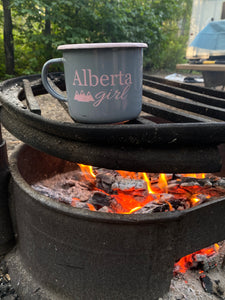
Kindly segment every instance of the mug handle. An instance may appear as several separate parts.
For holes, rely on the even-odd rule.
[[[63,58],[54,58],[56,59],[51,59],[46,62],[43,66],[41,75],[42,81],[43,84],[46,90],[54,97],[62,101],[67,101],[67,98],[57,93],[50,85],[47,79],[49,66],[52,64],[57,63],[63,63]]]

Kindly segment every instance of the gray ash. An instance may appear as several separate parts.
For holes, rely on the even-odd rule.
[[[17,300],[21,299],[16,293],[11,283],[10,275],[8,273],[8,269],[4,260],[3,257],[0,257],[0,298],[2,299]]]

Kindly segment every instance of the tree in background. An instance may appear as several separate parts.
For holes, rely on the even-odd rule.
[[[51,1],[45,0],[11,0],[14,29],[15,53],[15,62],[17,74],[28,74],[40,71],[43,64],[48,58],[59,56],[56,49],[59,44],[72,43],[107,42],[146,42],[149,46],[144,55],[144,63],[145,67],[151,70],[174,67],[177,62],[180,62],[185,53],[188,36],[192,0],[106,0],[55,0]]]
[[[4,39],[5,65],[6,73],[9,74],[14,74],[14,52],[13,33],[13,29],[11,13],[10,4],[10,0],[2,0],[4,16]]]
[[[192,9],[192,0],[187,0],[183,1],[177,0],[167,0],[159,1],[155,0],[157,1],[153,1],[152,8],[154,10],[156,17],[161,19],[160,34],[160,44],[154,44],[154,53],[153,55],[155,63],[151,66],[160,69],[174,69],[177,63],[182,63],[185,59],[187,45],[189,33],[190,20]],[[158,3],[161,2],[161,5]]]

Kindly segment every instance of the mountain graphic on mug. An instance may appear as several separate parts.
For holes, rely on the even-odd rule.
[[[82,102],[91,102],[95,101],[93,97],[89,91],[88,91],[86,95],[85,93],[82,89],[80,93],[77,90],[74,97],[74,101],[75,100]]]

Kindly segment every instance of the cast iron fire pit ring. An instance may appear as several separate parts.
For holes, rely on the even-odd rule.
[[[1,115],[3,124],[7,124],[6,128],[11,132],[15,134],[19,139],[37,149],[66,160],[96,166],[120,170],[124,170],[150,172],[162,172],[173,173],[190,172],[190,168],[195,173],[212,171],[218,171],[221,169],[215,169],[221,164],[220,157],[217,150],[213,146],[205,147],[198,147],[182,146],[177,149],[172,146],[167,147],[165,156],[165,148],[152,147],[146,148],[140,147],[103,145],[87,143],[74,142],[70,140],[59,138],[55,136],[28,126],[11,117],[6,110]],[[187,158],[191,158],[191,162]]]
[[[94,212],[67,206],[52,199],[48,198],[33,190],[24,177],[26,167],[25,162],[32,170],[38,158],[40,159],[37,169],[41,166],[43,161],[40,157],[47,157],[51,161],[49,156],[28,146],[24,145],[11,156],[10,163],[12,178],[10,186],[10,198],[11,214],[14,220],[15,230],[19,237],[17,251],[10,253],[7,259],[9,267],[12,272],[13,280],[20,289],[28,279],[34,277],[34,282],[38,281],[39,290],[34,296],[31,292],[33,285],[27,287],[28,295],[23,299],[29,299],[30,295],[36,299],[40,296],[39,291],[48,295],[48,278],[56,276],[57,280],[49,282],[50,291],[60,291],[61,286],[57,286],[57,282],[67,282],[66,290],[60,292],[70,295],[67,299],[76,296],[80,299],[127,299],[127,294],[131,299],[138,289],[142,299],[149,299],[149,295],[155,300],[168,290],[172,274],[173,265],[176,260],[183,256],[224,239],[225,213],[224,198],[197,206],[184,211],[157,213],[153,215],[120,215]],[[84,259],[88,261],[85,278],[87,285],[84,290],[74,291],[74,275],[70,278],[72,269],[76,270],[82,274],[81,263]],[[140,287],[139,276],[134,276],[131,284],[128,279],[126,286],[120,286],[121,278],[115,275],[114,267],[119,269],[124,278],[129,277],[131,270],[137,269],[140,276],[144,272],[146,281],[142,289]],[[106,277],[103,281],[113,278],[118,285],[114,289],[103,287],[103,292],[98,286],[96,296],[93,289],[99,285],[102,272]],[[137,257],[131,260],[131,266],[119,265],[130,257]],[[96,278],[86,278],[87,274],[92,273],[92,268],[97,270]],[[120,261],[118,265],[108,259],[110,253]],[[64,245],[64,251],[68,249],[69,253],[58,251],[60,244]],[[48,272],[45,276],[46,263],[49,259]],[[60,294],[50,299],[64,299]],[[136,264],[141,257],[141,267]],[[151,265],[150,269],[143,263],[147,262]],[[163,283],[158,290],[158,280]],[[150,264],[149,255],[155,261]],[[156,293],[151,295],[151,287]],[[73,241],[72,245],[67,244],[69,240]],[[124,294],[117,295],[122,292],[123,288],[125,288]],[[28,159],[30,151],[32,159]],[[161,262],[160,269],[157,262]],[[44,296],[40,299],[49,299]],[[73,237],[68,238],[67,233]],[[91,284],[93,279],[96,284]],[[42,251],[46,251],[44,257]],[[147,283],[149,289],[145,289]],[[96,248],[99,243],[100,249]],[[17,163],[20,162],[20,169]],[[100,261],[96,257],[101,257]],[[25,269],[21,273],[21,268]],[[75,280],[76,284],[80,283]]]
[[[225,122],[198,123],[185,123],[151,124],[95,125],[66,123],[57,121],[49,120],[26,109],[21,106],[21,101],[25,96],[22,87],[24,79],[30,79],[34,95],[44,94],[46,92],[42,85],[38,75],[36,76],[27,76],[9,80],[2,83],[0,98],[2,103],[1,110],[1,120],[4,126],[13,134],[24,142],[38,149],[57,156],[63,159],[101,167],[106,167],[133,171],[166,172],[180,173],[183,172],[216,172],[220,170],[221,164],[220,156],[217,147],[218,144],[225,142]]]
[[[12,118],[17,118],[20,122],[44,132],[63,138],[70,139],[75,142],[103,143],[102,139],[104,136],[104,144],[127,145],[148,147],[150,145],[198,145],[219,144],[225,142],[225,122],[215,123],[217,122],[205,123],[180,123],[158,124],[129,124],[122,124],[110,125],[68,123],[50,120],[31,112],[27,109],[23,109],[17,105],[20,101],[23,81],[25,79],[31,80],[31,87],[33,81],[34,87],[35,95],[43,94],[47,93],[39,80],[40,75],[34,76],[25,76],[14,79],[7,80],[0,85],[1,94],[0,99],[3,105],[2,111],[6,110],[10,113]],[[195,135],[191,134],[195,131]]]
[[[218,228],[217,224],[214,225],[210,223],[209,215],[215,215],[222,219],[225,214],[224,198],[219,199],[206,203],[181,211],[167,212],[150,214],[115,214],[92,211],[84,209],[75,208],[47,197],[33,189],[21,176],[17,165],[18,157],[22,152],[29,151],[33,151],[39,153],[39,150],[33,149],[26,145],[18,146],[18,149],[10,159],[10,169],[13,179],[22,189],[25,192],[31,197],[39,200],[41,205],[69,216],[87,220],[94,222],[128,224],[149,224],[154,223],[158,224],[163,223],[168,224],[171,222],[176,222],[179,226],[177,236],[177,238],[180,242],[184,239],[182,247],[177,246],[178,254],[176,258],[177,259],[194,251],[199,250],[223,239],[220,238],[221,234],[224,238],[223,222],[225,227],[225,221],[219,220],[220,228]],[[189,241],[187,246],[185,239],[185,235],[188,235]],[[206,233],[205,239],[208,241],[203,241],[202,236]],[[201,238],[200,244],[196,246],[199,240],[198,236],[202,237]],[[210,232],[214,232],[213,237],[208,234]],[[189,223],[189,218],[194,219]],[[199,226],[202,221],[202,228]],[[44,155],[49,155],[40,151]]]

